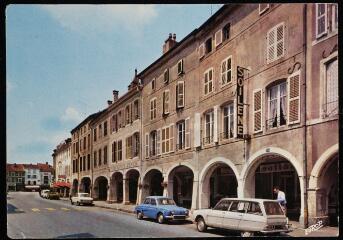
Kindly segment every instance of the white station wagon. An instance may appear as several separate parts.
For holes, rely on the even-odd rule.
[[[222,198],[213,209],[204,209],[194,210],[192,217],[197,227],[200,232],[206,231],[207,227],[219,228],[237,231],[241,232],[242,237],[252,236],[256,233],[269,234],[275,234],[286,233],[292,231],[289,226],[288,220],[283,211],[280,204],[275,200],[247,198]]]
[[[93,199],[94,198],[90,197],[89,193],[77,193],[76,196],[71,197],[71,204],[74,205],[72,204],[76,203],[76,205],[80,205],[81,204],[86,205],[84,204],[92,205],[93,203]]]

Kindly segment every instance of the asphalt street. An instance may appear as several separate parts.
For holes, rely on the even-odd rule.
[[[10,238],[90,238],[140,238],[145,237],[150,238],[159,237],[168,237],[172,238],[179,237],[217,237],[237,235],[236,233],[229,232],[221,230],[210,229],[205,233],[201,233],[197,232],[195,225],[189,221],[181,222],[172,222],[160,225],[153,220],[144,219],[139,221],[133,214],[120,212],[113,210],[100,208],[93,206],[78,206],[72,205],[68,202],[59,200],[49,200],[41,198],[37,192],[10,192],[7,197],[7,233]]]

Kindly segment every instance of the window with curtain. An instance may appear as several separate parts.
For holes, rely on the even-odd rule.
[[[234,134],[234,104],[232,103],[229,104],[223,107],[223,129],[222,138],[225,139],[233,138]]]
[[[267,124],[268,128],[275,128],[286,124],[287,101],[287,88],[286,81],[283,82],[273,86],[268,89],[268,112],[269,110]]]

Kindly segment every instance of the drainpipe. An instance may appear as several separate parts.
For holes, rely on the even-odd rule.
[[[307,177],[307,125],[306,120],[307,122],[307,115],[306,117],[307,111],[307,80],[306,76],[307,76],[306,70],[307,60],[307,5],[305,2],[303,9],[303,47],[305,63],[304,66],[304,112],[304,125],[303,143],[304,141],[303,149],[303,153],[304,183],[304,198],[305,196],[304,203],[304,225],[306,229],[308,226],[308,206]]]

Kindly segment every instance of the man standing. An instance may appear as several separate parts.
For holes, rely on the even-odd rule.
[[[273,188],[273,192],[277,194],[277,200],[280,204],[286,216],[286,202],[287,204],[285,194],[284,192],[280,190],[278,186],[276,186]]]

